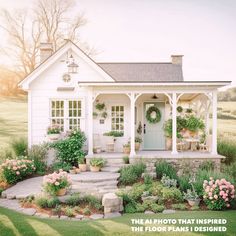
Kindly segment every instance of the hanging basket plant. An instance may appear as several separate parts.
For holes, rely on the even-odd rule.
[[[97,103],[95,107],[96,107],[97,110],[102,111],[105,107],[105,103]]]
[[[156,107],[155,106],[151,106],[147,111],[146,114],[146,118],[149,123],[154,124],[158,123],[161,119],[161,114],[160,110]]]
[[[108,115],[106,111],[104,111],[103,113],[102,111],[101,117],[105,119],[106,119]]]

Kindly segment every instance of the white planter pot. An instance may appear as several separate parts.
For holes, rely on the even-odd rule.
[[[48,134],[47,136],[49,140],[54,141],[59,139],[60,138],[60,134]]]
[[[189,205],[192,206],[198,206],[200,202],[200,199],[195,199],[197,200],[187,200]]]

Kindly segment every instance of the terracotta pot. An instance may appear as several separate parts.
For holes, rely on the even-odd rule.
[[[130,147],[123,147],[123,153],[126,154],[130,154]]]
[[[48,139],[50,139],[52,141],[58,140],[60,138],[60,134],[49,134],[47,135]]]
[[[166,148],[167,150],[171,150],[172,148],[172,138],[167,137],[166,140]]]
[[[189,205],[192,206],[198,206],[200,202],[200,199],[195,199],[197,200],[187,200]]]
[[[90,171],[93,172],[99,172],[100,171],[100,167],[96,166],[91,166],[90,164]]]
[[[81,172],[86,172],[87,168],[87,165],[85,164],[79,164],[79,168]]]
[[[70,172],[68,173],[72,174],[76,174],[76,170],[74,169],[72,169],[68,171]]]
[[[75,169],[76,173],[76,174],[80,173],[80,169],[78,168]]]
[[[139,151],[140,149],[140,143],[139,142],[135,142],[135,151]]]
[[[65,195],[67,191],[66,188],[65,188],[58,190],[58,191],[56,195],[59,196],[64,196]]]

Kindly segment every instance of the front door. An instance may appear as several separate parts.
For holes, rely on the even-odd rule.
[[[165,148],[165,137],[163,128],[165,117],[164,118],[165,112],[165,103],[163,102],[145,102],[144,105],[144,138],[143,136],[144,140],[144,146],[143,146],[145,150],[164,150]],[[147,110],[153,106],[154,106],[158,108],[160,110],[161,114],[161,120],[158,122],[154,124],[149,122],[146,117]],[[156,113],[152,114],[155,115],[155,114]]]

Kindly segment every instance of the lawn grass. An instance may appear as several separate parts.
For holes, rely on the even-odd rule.
[[[12,138],[17,137],[27,137],[27,101],[25,97],[21,98],[0,98],[0,150],[1,150],[7,147]]]
[[[181,235],[191,236],[198,235],[211,235],[218,236],[235,235],[236,231],[236,211],[231,211],[217,212],[207,211],[203,212],[199,211],[193,212],[178,212],[174,214],[158,214],[154,215],[140,214],[127,214],[121,217],[111,219],[107,219],[92,221],[73,221],[71,220],[67,221],[63,220],[45,219],[23,215],[19,213],[0,207],[0,236],[15,236],[13,235],[22,236],[70,236],[72,235],[77,236],[87,236],[114,235],[114,236],[123,235],[129,236],[132,235],[158,235],[163,236],[176,235],[174,236]],[[164,233],[131,233],[131,219],[155,219],[153,218],[164,219],[174,218],[177,219],[183,219],[216,218],[227,219],[227,233],[171,233],[170,232]]]

